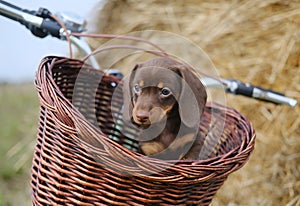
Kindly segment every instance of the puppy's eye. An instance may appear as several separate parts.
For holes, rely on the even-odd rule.
[[[135,84],[134,87],[134,92],[138,94],[139,93],[141,92],[141,87],[137,84]]]
[[[170,89],[166,87],[165,87],[161,89],[161,96],[166,97],[170,96],[172,93]]]

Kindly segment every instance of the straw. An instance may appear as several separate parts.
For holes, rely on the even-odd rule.
[[[224,1],[218,0],[208,1],[163,1],[153,0],[149,1],[117,0],[108,2],[96,18],[98,33],[126,34],[135,31],[150,29],[154,29],[173,32],[188,38],[200,46],[211,58],[222,78],[234,78],[264,87],[273,89],[300,100],[300,73],[299,67],[300,43],[299,38],[300,6],[299,1],[259,0]],[[257,133],[257,139],[255,151],[246,166],[239,171],[231,175],[219,192],[213,202],[213,206],[224,205],[300,205],[300,159],[299,155],[300,141],[300,105],[293,109],[287,107],[260,102],[246,98],[227,95],[227,105],[235,108],[251,120]],[[88,40],[93,48],[97,48],[106,41],[103,40]],[[122,61],[122,65],[131,65],[134,58]]]

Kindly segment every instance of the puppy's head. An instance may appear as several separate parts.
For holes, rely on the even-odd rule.
[[[190,127],[199,126],[200,118],[206,103],[206,92],[204,87],[188,66],[181,64],[174,60],[164,57],[158,57],[136,65],[131,73],[124,81],[123,91],[124,97],[124,114],[123,114],[125,121],[131,121],[143,128],[150,126],[150,125],[161,121],[179,112],[182,123]]]

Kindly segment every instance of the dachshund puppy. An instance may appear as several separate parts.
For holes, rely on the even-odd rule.
[[[191,67],[167,57],[157,57],[136,65],[130,75],[124,81],[123,89],[124,101],[124,112],[123,117],[125,121],[130,122],[137,126],[141,131],[138,140],[140,144],[140,149],[145,155],[167,160],[182,159],[198,159],[204,139],[198,135],[198,130],[201,116],[205,107],[207,96],[205,88],[195,74]]]

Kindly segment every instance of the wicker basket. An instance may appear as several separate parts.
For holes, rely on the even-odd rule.
[[[56,57],[46,57],[42,61],[37,73],[36,86],[40,101],[40,113],[38,135],[33,160],[31,181],[33,205],[208,205],[229,174],[242,167],[248,159],[254,147],[255,134],[249,121],[236,111],[230,108],[213,103],[208,104],[205,110],[203,120],[200,126],[200,132],[206,133],[205,148],[206,159],[194,161],[165,161],[147,157],[138,153],[138,145],[135,140],[136,132],[133,128],[126,128],[122,123],[121,116],[122,92],[116,88],[120,80],[116,77],[107,75],[100,71],[94,69],[78,60]],[[111,102],[112,97],[119,103],[114,106]]]

